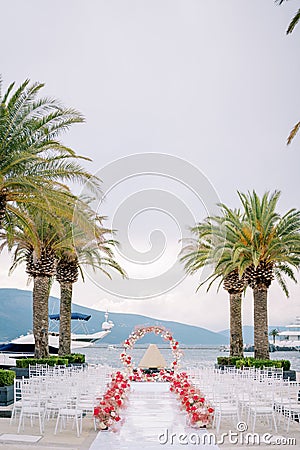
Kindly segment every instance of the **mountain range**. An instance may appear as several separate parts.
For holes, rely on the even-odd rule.
[[[133,314],[115,313],[109,313],[109,318],[115,325],[111,333],[105,337],[105,343],[117,344],[125,340],[136,325],[161,325],[171,330],[174,336],[182,343],[188,345],[200,344],[223,345],[228,343],[228,338],[221,334],[203,328],[170,321],[160,320],[155,319],[145,316]],[[26,334],[30,330],[32,330],[32,292],[16,289],[0,289],[0,342],[8,341],[22,334]],[[72,311],[90,315],[92,316],[87,325],[88,331],[92,333],[100,330],[102,323],[105,319],[104,312],[73,304]],[[49,313],[59,313],[59,299],[50,296],[49,303]],[[161,338],[152,334],[144,337],[142,343],[161,343]],[[82,330],[76,329],[72,330],[76,332],[82,332]]]
[[[220,332],[214,332],[204,328],[172,321],[160,320],[141,315],[120,313],[109,313],[109,319],[113,321],[115,325],[110,334],[104,338],[104,342],[110,344],[118,344],[126,339],[135,326],[140,325],[161,325],[172,331],[173,336],[183,344],[188,345],[227,345],[229,342],[229,330],[224,330]],[[0,342],[7,342],[27,332],[32,329],[32,292],[23,290],[4,288],[0,290]],[[75,312],[91,315],[91,319],[87,323],[88,332],[92,333],[100,330],[104,317],[104,311],[99,311],[79,305],[73,304],[71,309]],[[249,344],[253,343],[253,327],[249,326],[244,326],[244,342]],[[49,302],[49,313],[59,313],[59,299],[54,297],[50,297]],[[150,333],[144,337],[141,343],[161,343],[161,338]],[[82,333],[82,330],[73,328],[74,332]]]

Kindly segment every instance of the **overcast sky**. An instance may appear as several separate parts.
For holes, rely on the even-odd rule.
[[[298,56],[300,33],[300,25],[291,36],[285,36],[285,30],[297,7],[293,1],[279,7],[271,0],[112,0],[98,1],[54,0],[41,2],[37,0],[1,0],[1,34],[4,42],[0,50],[1,71],[5,87],[13,80],[20,84],[25,78],[46,82],[44,93],[58,98],[66,105],[77,108],[86,116],[86,123],[75,127],[63,138],[65,143],[94,160],[87,167],[102,177],[107,195],[99,210],[110,218],[109,224],[119,230],[117,237],[121,244],[119,259],[127,269],[131,279],[123,282],[116,274],[112,282],[105,282],[98,274],[88,277],[84,285],[78,282],[74,290],[74,301],[83,305],[112,311],[139,313],[165,319],[176,320],[218,330],[228,328],[228,298],[225,291],[206,293],[204,288],[196,294],[197,276],[183,280],[183,273],[176,263],[181,238],[187,236],[187,227],[205,216],[216,199],[233,207],[238,206],[237,190],[244,191],[255,189],[260,195],[266,190],[282,190],[279,210],[283,212],[293,207],[300,208],[299,183],[300,134],[288,149],[285,144],[289,131],[300,118],[299,74],[300,64]],[[291,296],[287,301],[275,282],[270,289],[270,323],[276,325],[288,323],[300,312],[299,286],[291,286]],[[7,254],[1,257],[1,286],[27,289],[24,267],[11,276],[7,276]],[[244,302],[244,324],[252,324],[252,294],[249,289]],[[158,173],[145,174],[152,162]],[[59,295],[58,287],[55,283],[52,294]],[[148,161],[149,152],[155,154],[153,161]]]

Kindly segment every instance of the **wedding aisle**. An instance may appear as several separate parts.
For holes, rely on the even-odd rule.
[[[195,440],[199,435],[199,442],[202,442],[203,435],[207,431],[188,427],[186,424],[186,413],[180,409],[176,396],[169,391],[169,383],[165,382],[150,382],[138,383],[131,383],[131,390],[129,396],[129,400],[126,408],[122,409],[121,414],[125,419],[124,423],[114,430],[104,431],[100,431],[89,450],[99,450],[104,448],[108,450],[143,449],[159,449],[170,448],[175,449],[192,448],[212,450],[220,447],[212,445],[195,445]]]

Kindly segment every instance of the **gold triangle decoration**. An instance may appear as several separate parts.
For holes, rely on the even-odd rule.
[[[154,369],[152,368],[161,369],[166,368],[167,366],[165,359],[158,348],[156,344],[150,344],[149,346],[138,365],[139,368],[146,369]]]

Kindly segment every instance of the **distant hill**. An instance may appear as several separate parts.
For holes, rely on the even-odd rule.
[[[253,344],[254,342],[254,330],[253,326],[249,326],[245,325],[244,327],[243,325],[243,339],[245,344]],[[229,339],[230,335],[230,330],[228,329],[218,332],[221,334],[225,336]]]
[[[115,325],[111,333],[105,338],[105,343],[118,344],[122,342],[129,334],[136,325],[161,325],[171,330],[175,338],[179,340],[181,344],[190,345],[221,345],[228,344],[228,337],[223,334],[214,332],[200,327],[192,326],[176,322],[155,319],[145,316],[133,314],[113,313],[109,313],[109,319],[113,321]],[[32,330],[32,292],[16,289],[0,289],[0,342],[8,341],[22,334],[26,334],[30,330]],[[87,325],[89,332],[95,332],[101,330],[101,325],[104,320],[104,311],[99,311],[74,304],[73,311],[91,315],[92,316]],[[151,333],[145,336],[140,342],[143,343],[162,343],[161,338]],[[59,300],[54,297],[50,297],[49,306],[49,313],[55,313],[59,312]]]
[[[245,344],[248,344],[253,345],[254,343],[254,328],[253,326],[249,326],[245,325],[247,326],[243,326],[243,339]],[[280,329],[280,331],[283,331],[287,329],[286,327],[282,326],[269,326],[269,332],[274,329]],[[219,332],[221,334],[225,336],[229,339],[230,334],[230,330],[226,329]],[[269,337],[270,342],[272,339],[272,337]]]

